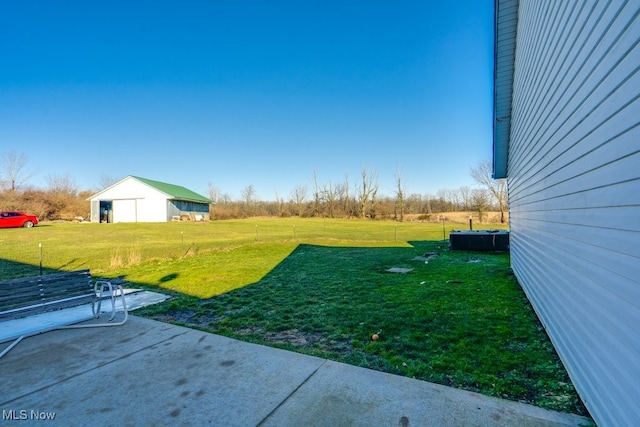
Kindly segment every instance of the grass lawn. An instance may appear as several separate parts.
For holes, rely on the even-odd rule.
[[[450,251],[442,240],[442,224],[403,223],[309,219],[263,219],[213,222],[208,224],[54,224],[26,230],[2,230],[0,235],[9,255],[0,260],[0,278],[37,273],[39,266],[38,243],[42,243],[43,267],[45,271],[91,268],[92,273],[108,276],[123,275],[134,285],[170,293],[176,298],[136,314],[258,343],[274,346],[364,367],[531,403],[542,407],[587,415],[549,340],[509,268],[509,254]],[[392,268],[411,269],[405,273],[388,272]],[[446,224],[445,231],[465,225]]]

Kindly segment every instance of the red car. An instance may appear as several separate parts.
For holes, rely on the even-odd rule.
[[[0,228],[26,227],[27,228],[33,227],[34,225],[38,224],[38,218],[33,215],[28,215],[22,212],[12,211],[2,211],[0,214]]]

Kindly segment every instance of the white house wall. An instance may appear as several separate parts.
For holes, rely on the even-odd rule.
[[[592,416],[600,425],[640,425],[640,71],[640,1],[579,1],[581,2],[521,0],[519,8],[508,163],[512,264],[515,273],[537,312]]]

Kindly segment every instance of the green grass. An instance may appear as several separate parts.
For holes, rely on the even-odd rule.
[[[0,229],[3,256],[0,260],[0,280],[39,273],[40,258],[42,258],[43,271],[91,268],[92,274],[110,276],[124,275],[132,282],[144,283],[199,297],[210,297],[257,281],[271,270],[302,242],[334,246],[356,245],[373,246],[408,246],[407,240],[442,240],[443,233],[442,224],[378,222],[353,220],[288,218],[217,221],[209,223],[192,223],[184,222],[153,224],[91,224],[45,223],[31,229]],[[465,225],[447,224],[445,233]]]
[[[54,224],[27,230],[0,230],[7,256],[0,261],[1,276],[34,274],[40,263],[29,261],[33,255],[32,247],[42,241],[44,269],[91,268],[93,273],[109,276],[124,275],[136,286],[168,292],[176,298],[135,313],[167,322],[171,322],[253,342],[274,346],[369,368],[443,384],[567,412],[587,414],[551,344],[509,268],[509,254],[450,251],[442,240],[442,224],[331,220],[269,219],[265,220],[222,221],[205,224]],[[392,266],[413,269],[405,274],[387,272]],[[439,253],[427,261],[414,259],[431,252]],[[370,340],[373,333],[379,333],[380,340]],[[447,224],[447,230],[464,226]]]

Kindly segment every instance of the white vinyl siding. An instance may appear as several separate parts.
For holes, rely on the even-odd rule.
[[[508,164],[512,264],[514,271],[542,321],[592,416],[601,425],[640,425],[640,259],[640,1],[613,1],[547,2],[521,0],[519,6]]]

